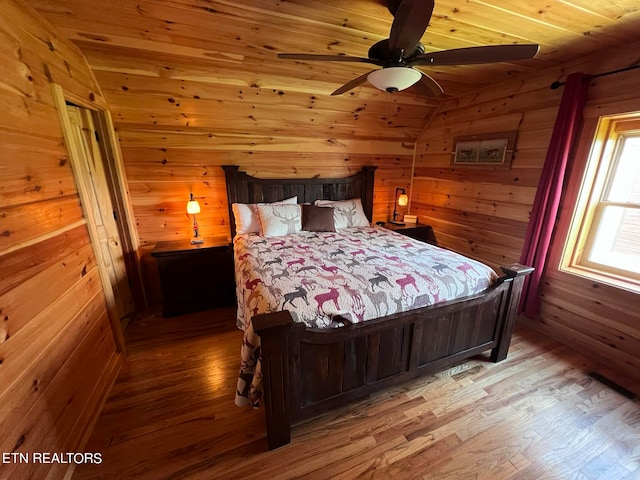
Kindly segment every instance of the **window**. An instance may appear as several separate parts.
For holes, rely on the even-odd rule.
[[[640,113],[632,115],[605,117],[600,118],[588,162],[563,257],[561,269],[634,290],[640,290]]]

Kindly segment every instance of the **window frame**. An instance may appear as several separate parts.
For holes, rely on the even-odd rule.
[[[640,137],[640,111],[628,114],[603,116],[599,118],[574,210],[560,263],[560,270],[634,291],[640,292],[640,272],[635,272],[596,262],[589,259],[600,221],[607,206],[618,206],[640,210],[640,203],[622,202],[615,202],[606,199],[616,169],[618,165],[623,140],[630,137]]]

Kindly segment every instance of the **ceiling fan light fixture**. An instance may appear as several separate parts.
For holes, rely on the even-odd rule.
[[[369,74],[367,78],[369,82],[377,88],[383,91],[392,92],[400,91],[410,87],[416,83],[421,79],[422,73],[419,71],[409,67],[388,67],[379,70],[375,70]]]

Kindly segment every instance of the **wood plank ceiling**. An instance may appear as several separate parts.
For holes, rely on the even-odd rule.
[[[222,0],[147,0],[125,1],[80,0],[30,0],[33,6],[81,48],[93,69],[110,106],[119,131],[150,129],[204,131],[215,134],[248,135],[298,135],[301,129],[313,129],[317,138],[397,139],[414,140],[441,99],[425,97],[417,86],[393,95],[379,91],[367,84],[339,97],[328,96],[336,88],[370,69],[371,65],[339,62],[300,62],[276,59],[277,52],[365,55],[372,44],[388,36],[392,18],[382,0],[293,0],[249,0],[241,2]],[[569,0],[468,1],[438,0],[423,42],[427,52],[456,48],[509,43],[540,43],[541,50],[535,59],[505,64],[442,67],[425,69],[443,86],[447,96],[455,96],[483,85],[565,62],[602,48],[622,45],[638,38],[637,27],[640,14],[636,0]]]

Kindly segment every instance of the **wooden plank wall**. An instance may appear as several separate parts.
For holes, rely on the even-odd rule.
[[[549,90],[549,84],[558,77],[558,71],[552,71],[531,79],[508,83],[495,88],[480,91],[445,101],[417,139],[414,186],[412,193],[411,212],[418,215],[422,222],[432,225],[439,244],[496,267],[519,259],[530,211],[561,95],[561,90]],[[451,166],[451,156],[455,136],[518,130],[516,148],[510,169]]]
[[[123,73],[138,63],[139,58],[123,59],[117,49],[110,56],[96,58],[96,51],[88,51],[91,62],[103,64],[129,62],[120,72],[96,70],[96,75],[113,115],[122,150],[130,194],[139,233],[147,298],[152,305],[161,301],[156,263],[149,254],[158,241],[188,240],[191,235],[191,222],[186,213],[186,203],[191,191],[201,204],[202,213],[197,218],[203,236],[230,236],[227,197],[221,165],[235,164],[252,175],[263,177],[343,177],[357,172],[365,165],[377,165],[373,221],[389,219],[393,208],[393,197],[396,187],[409,188],[415,136],[420,129],[388,129],[385,133],[378,125],[388,109],[402,108],[414,112],[412,122],[422,126],[434,104],[403,98],[407,103],[399,107],[384,103],[387,97],[364,100],[349,98],[337,99],[305,94],[307,106],[291,106],[286,102],[305,102],[300,94],[283,93],[272,89],[212,86],[201,72],[202,77],[194,80],[153,80],[153,89],[146,88],[146,76]],[[194,111],[201,112],[199,126],[192,128],[172,122],[173,115],[192,118]],[[265,120],[247,121],[243,112],[260,111],[266,104],[271,108],[265,111]],[[337,125],[355,116],[357,128]],[[358,118],[358,109],[367,107],[367,112]],[[180,60],[173,58],[168,64],[173,66]],[[273,110],[280,101],[286,104]],[[299,113],[307,109],[306,118]],[[273,114],[281,120],[271,120]]]
[[[5,0],[0,18],[0,169],[0,430],[0,453],[75,452],[80,450],[122,362],[122,356],[117,352],[93,252],[51,94],[50,77],[77,97],[103,103],[99,90],[79,50],[65,41],[34,11],[18,0]],[[37,464],[31,463],[0,463],[0,478],[63,478],[68,464]]]
[[[363,0],[356,2],[328,2],[318,9],[318,2],[210,2],[203,6],[191,1],[164,2],[144,0],[139,3],[33,0],[37,8],[81,48],[96,76],[110,108],[121,144],[128,183],[142,249],[147,295],[153,304],[160,300],[155,262],[149,253],[159,240],[189,240],[192,224],[186,213],[186,203],[192,190],[203,209],[197,220],[204,236],[229,236],[226,192],[220,164],[237,164],[256,176],[346,176],[366,165],[377,165],[373,220],[386,220],[393,206],[395,187],[409,187],[414,141],[439,100],[423,96],[412,90],[393,96],[366,84],[342,96],[330,96],[331,91],[368,70],[369,66],[339,62],[295,62],[276,59],[276,51],[335,49],[353,54],[366,52],[374,40],[388,34],[391,18],[385,6]]]
[[[564,80],[570,72],[596,73],[626,67],[637,61],[634,56],[640,44],[634,44],[616,51],[608,50],[557,68],[546,70],[528,78],[515,80],[446,101],[421,133],[418,140],[411,212],[419,215],[421,222],[432,225],[439,244],[485,262],[494,267],[519,259],[538,181],[545,158],[562,92],[548,88],[554,80]],[[557,261],[551,262],[542,292],[545,298],[541,319],[532,323],[551,335],[609,361],[637,376],[640,369],[637,349],[640,344],[640,317],[637,312],[640,297],[636,294],[559,272]],[[449,160],[454,136],[517,130],[518,136],[512,168],[508,170],[452,167]],[[637,107],[637,86],[639,70],[592,80],[585,117],[591,117]],[[556,260],[564,239],[555,236]]]

